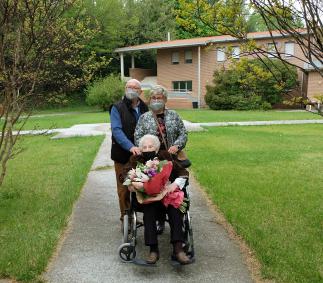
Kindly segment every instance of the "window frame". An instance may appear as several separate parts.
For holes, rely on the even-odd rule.
[[[267,44],[267,51],[271,52],[273,54],[269,54],[268,52],[267,56],[268,54],[268,58],[275,58],[279,55],[278,54],[276,51],[276,48],[278,51],[279,47],[279,43],[277,42],[270,42],[268,43]],[[268,47],[270,46],[274,47],[271,49]]]
[[[223,47],[218,47],[216,50],[216,56],[217,62],[222,62],[226,61],[226,59],[225,48]],[[223,53],[221,54],[223,54],[223,60],[219,60],[219,54]]]
[[[179,51],[173,51],[171,54],[171,64],[174,65],[178,65],[180,60],[179,59]],[[174,57],[175,57],[176,54],[177,56],[177,58],[175,58],[176,59],[178,60],[176,61],[174,61]]]
[[[232,50],[231,57],[234,59],[238,59],[236,60],[240,59],[240,55],[241,51],[240,53],[241,49],[240,51],[240,46],[232,46]],[[238,54],[235,54],[234,51],[236,49],[238,49]]]
[[[292,41],[288,41],[290,42],[285,42],[284,44],[284,48],[285,58],[290,58],[294,56],[295,54],[295,43]],[[288,44],[292,46],[292,53],[287,53],[287,51],[286,47]]]
[[[193,62],[193,53],[191,49],[189,50],[185,50],[184,53],[184,58],[185,64],[192,64]],[[187,53],[190,52],[190,58],[187,58]]]
[[[188,92],[186,91],[192,91],[193,87],[192,89],[192,80],[189,80],[185,81],[172,81],[172,85],[173,89],[176,93],[177,90],[179,92],[184,91]],[[178,87],[179,88],[175,88],[175,83]],[[183,88],[181,88],[183,85],[184,83],[185,87]],[[189,87],[190,85],[190,89]]]

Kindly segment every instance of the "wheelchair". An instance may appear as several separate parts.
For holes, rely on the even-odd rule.
[[[118,251],[119,256],[122,262],[129,263],[143,263],[143,260],[137,259],[136,256],[137,234],[138,228],[142,227],[144,223],[138,223],[138,219],[137,215],[139,212],[143,212],[141,207],[142,205],[137,202],[135,193],[133,191],[130,195],[130,208],[126,212],[124,216],[123,227],[122,244],[119,246]],[[187,200],[187,207],[186,211],[183,216],[183,222],[184,242],[183,247],[184,251],[190,258],[193,263],[194,259],[194,249],[193,232],[189,210],[190,205],[190,201],[188,187],[188,181],[183,189],[184,193],[184,196]],[[175,255],[172,254],[171,258],[172,262],[176,263]],[[165,222],[168,222],[167,217]]]

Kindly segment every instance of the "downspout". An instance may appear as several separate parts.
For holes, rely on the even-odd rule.
[[[201,53],[200,55],[201,51],[201,47],[199,45],[198,48],[198,68],[197,72],[198,74],[197,78],[198,84],[198,108],[201,108]]]

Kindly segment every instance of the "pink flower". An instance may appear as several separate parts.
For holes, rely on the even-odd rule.
[[[136,173],[135,169],[131,169],[128,173],[129,178],[132,180],[136,177]]]
[[[176,189],[176,190],[168,194],[164,197],[162,201],[165,206],[171,205],[176,208],[179,208],[183,202],[184,198],[184,192],[178,189]]]
[[[153,161],[152,160],[148,160],[146,163],[146,166],[150,168],[153,166]]]
[[[160,163],[158,159],[156,157],[153,161],[154,166],[157,167],[159,164]]]

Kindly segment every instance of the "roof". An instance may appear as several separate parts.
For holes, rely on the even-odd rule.
[[[213,43],[220,43],[240,41],[238,39],[229,35],[220,35],[218,36],[202,37],[198,38],[184,39],[165,41],[155,42],[132,46],[118,48],[114,51],[120,53],[124,52],[139,51],[153,49],[173,48],[180,47],[203,46]],[[248,33],[247,36],[248,39],[262,39],[271,38],[271,34],[267,31],[263,32],[258,32]],[[272,35],[274,38],[289,37],[289,34],[282,34],[278,31],[272,31]],[[298,31],[304,35],[307,30],[302,29]]]

